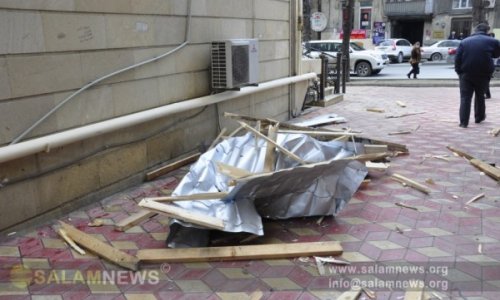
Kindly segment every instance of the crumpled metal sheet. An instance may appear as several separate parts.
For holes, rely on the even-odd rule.
[[[296,161],[277,151],[276,172],[239,181],[236,186],[227,186],[231,179],[217,171],[216,162],[220,162],[256,173],[263,172],[267,142],[249,133],[243,136],[226,139],[202,155],[175,189],[172,195],[185,195],[224,191],[230,194],[220,201],[214,200],[179,201],[174,204],[190,211],[215,217],[224,220],[226,232],[246,232],[258,235],[263,235],[262,217],[269,218],[285,218],[322,215],[335,215],[346,205],[367,174],[366,166],[356,161],[344,159],[354,155],[355,149],[362,149],[362,145],[358,144],[334,141],[324,142],[302,134],[278,134],[277,143],[300,157],[309,163],[318,163],[313,165],[301,166]],[[181,234],[175,234],[180,230],[171,231],[168,240],[169,246],[192,245],[185,231]],[[195,227],[195,225],[178,220],[171,221],[184,227]]]

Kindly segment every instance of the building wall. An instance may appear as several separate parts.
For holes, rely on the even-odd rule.
[[[87,83],[111,72],[169,51],[184,41],[187,10],[187,0],[55,0],[24,1],[12,0],[0,0],[0,145],[6,145],[63,99]],[[40,153],[0,164],[0,230],[51,211],[55,213],[88,203],[142,181],[144,172],[161,163],[209,144],[218,133],[219,125],[233,127],[234,123],[219,118],[225,111],[284,120],[290,115],[290,88],[282,87],[214,106],[197,109]],[[260,82],[286,77],[295,72],[290,54],[293,34],[291,17],[296,0],[193,0],[190,44],[174,54],[159,61],[108,79],[73,99],[33,131],[27,138],[36,137],[164,105],[210,94],[209,83],[210,41],[233,38],[258,38],[260,50]]]

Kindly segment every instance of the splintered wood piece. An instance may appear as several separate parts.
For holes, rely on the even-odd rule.
[[[408,205],[404,204],[405,203],[396,202],[395,205],[406,208],[418,211],[418,208]]]
[[[466,205],[470,204],[484,197],[486,195],[483,193],[480,194],[474,197],[467,202],[466,201]]]
[[[281,146],[266,136],[262,134],[247,124],[239,121],[240,125],[244,127],[246,129],[252,132],[261,138],[265,140],[270,143],[274,144],[278,149],[286,155],[293,159],[301,164],[306,164],[307,162],[303,160],[299,157],[285,148]]]
[[[499,128],[495,128],[490,131],[490,134],[496,137],[497,136],[500,134],[500,126]]]
[[[274,171],[275,166],[276,154],[275,152],[276,148],[275,144],[271,143],[268,142],[267,145],[265,157],[264,167],[263,171],[266,172],[270,172]],[[275,126],[270,125],[268,128],[268,137],[275,142],[276,142],[277,137],[277,133],[279,126],[279,124]]]
[[[113,247],[86,233],[77,229],[69,224],[59,221],[60,225],[70,238],[80,245],[96,254],[97,255],[125,268],[135,271],[138,269],[139,259],[120,250]]]
[[[160,203],[146,199],[143,199],[138,205],[142,207],[158,213],[164,214],[170,217],[194,224],[209,228],[221,230],[225,228],[223,220],[210,216],[191,212],[187,210],[176,206]]]
[[[181,159],[169,164],[159,168],[146,174],[146,180],[149,181],[154,179],[162,175],[166,174],[183,166],[193,162],[197,161],[201,153],[196,153]]]
[[[244,127],[240,126],[239,127],[229,134],[227,137],[231,137],[235,136],[238,132],[242,130],[243,128]]]
[[[393,135],[406,134],[410,134],[413,132],[411,131],[406,130],[408,131],[403,131],[391,132],[387,134],[389,135]]]
[[[453,147],[453,146],[450,145],[446,148],[453,152],[462,157],[466,158],[468,160],[474,159],[475,158],[471,155],[459,149]]]
[[[226,133],[227,129],[225,128],[223,128],[220,132],[218,136],[214,139],[212,143],[208,149],[209,150],[216,146],[216,145],[225,133]]]
[[[385,117],[387,118],[399,118],[409,116],[421,114],[427,113],[425,112],[416,112],[414,113],[406,113],[398,115],[389,115]]]
[[[368,169],[368,170],[381,171],[385,171],[389,168],[389,164],[385,163],[376,163],[368,161],[364,163]]]
[[[71,247],[77,252],[81,255],[85,255],[87,253],[81,248],[69,237],[64,229],[59,228],[57,231],[60,236],[67,242],[70,247]]]
[[[386,145],[372,145],[366,144],[362,146],[364,146],[365,152],[366,154],[379,153],[387,152],[388,150],[388,146]]]
[[[314,136],[323,136],[327,137],[330,136],[334,137],[343,136],[355,136],[358,134],[357,133],[345,131],[337,131],[333,132],[325,131],[311,131],[306,128],[303,130],[299,130],[281,129],[277,132],[280,133],[300,134],[304,134]]]
[[[366,110],[370,112],[383,113],[385,112],[385,110],[380,108],[367,108]]]
[[[143,221],[152,217],[156,215],[156,214],[157,213],[146,210],[140,210],[139,212],[135,213],[120,221],[115,225],[115,230],[124,232],[130,228],[135,226]]]
[[[404,108],[406,107],[406,103],[405,103],[402,101],[396,101],[397,105]]]
[[[240,168],[225,164],[221,162],[216,162],[217,167],[219,172],[233,179],[237,179],[246,177],[256,174]]]
[[[430,190],[426,187],[423,185],[404,176],[394,173],[391,177],[396,180],[400,182],[402,182],[426,194],[430,194]]]
[[[182,201],[203,200],[219,200],[227,196],[229,194],[226,192],[215,192],[211,193],[202,193],[187,195],[170,196],[158,197],[153,197],[143,198],[145,199],[158,202],[165,202]]]
[[[500,181],[500,169],[492,166],[478,159],[473,158],[470,161],[471,164],[492,178],[498,181]]]
[[[144,249],[137,252],[140,261],[151,263],[178,262],[225,261],[264,259],[275,259],[319,255],[330,255],[334,256],[341,255],[343,250],[339,242],[335,241],[322,241],[324,242],[272,244],[236,246],[173,249]]]

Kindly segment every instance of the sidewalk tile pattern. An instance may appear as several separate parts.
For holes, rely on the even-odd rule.
[[[347,118],[349,123],[325,126],[329,128],[350,128],[361,131],[364,136],[408,145],[411,154],[392,158],[388,172],[370,172],[371,182],[361,187],[343,211],[337,217],[326,217],[319,223],[317,217],[265,222],[266,236],[255,241],[290,243],[301,241],[341,241],[344,251],[340,259],[351,263],[356,269],[342,269],[337,265],[325,264],[321,275],[314,258],[220,262],[153,264],[142,265],[138,273],[129,272],[91,254],[81,255],[69,248],[58,236],[52,227],[54,223],[0,238],[0,299],[239,299],[335,299],[350,288],[355,279],[375,292],[378,299],[403,299],[408,286],[402,286],[417,277],[425,282],[425,299],[500,299],[500,185],[461,158],[447,150],[446,145],[453,145],[490,164],[500,166],[500,137],[489,136],[488,131],[500,126],[500,88],[492,88],[493,99],[487,101],[487,120],[480,124],[471,123],[467,129],[458,128],[458,88],[380,87],[353,86],[349,88],[344,101],[328,108],[314,109],[300,118],[308,119],[327,113],[334,113]],[[137,249],[165,247],[168,218],[158,215],[124,232],[115,231],[113,225],[138,210],[137,204],[143,197],[165,195],[174,188],[189,168],[185,167],[155,180],[116,194],[90,206],[71,213],[61,219],[130,254],[135,254]],[[387,174],[398,173],[429,187],[432,193],[427,195],[393,180]],[[101,219],[105,225],[98,227],[87,226],[93,219]],[[486,196],[467,206],[467,201],[481,193]],[[411,266],[425,268],[418,274],[407,272]],[[418,112],[425,113],[396,118],[386,116]],[[371,107],[383,108],[385,113],[375,113],[365,110]],[[414,210],[395,205],[396,201],[418,209]],[[388,135],[398,131],[410,131],[410,134]],[[404,101],[408,107],[399,107],[395,101]]]

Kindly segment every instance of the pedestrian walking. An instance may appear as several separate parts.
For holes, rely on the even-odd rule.
[[[475,93],[474,109],[475,123],[480,123],[486,119],[485,97],[485,93],[494,70],[493,59],[500,56],[500,42],[488,35],[489,25],[481,23],[475,27],[475,33],[464,39],[459,45],[457,49],[455,61],[455,72],[459,75],[460,95],[460,105],[459,114],[460,122],[459,126],[465,128],[468,126],[471,108],[472,97]]]
[[[491,97],[490,87],[490,83],[491,77],[492,79],[493,75],[492,73],[489,79],[490,79],[489,81],[488,79],[488,85],[485,92],[485,99],[490,99]],[[494,38],[495,38],[495,35],[492,31],[489,35]],[[495,66],[495,61],[494,64]]]
[[[408,79],[410,79],[412,73],[414,79],[417,79],[417,76],[420,72],[419,66],[421,59],[421,54],[420,43],[416,42],[413,47],[411,54],[410,65],[411,63],[412,68],[408,74],[407,75]]]

